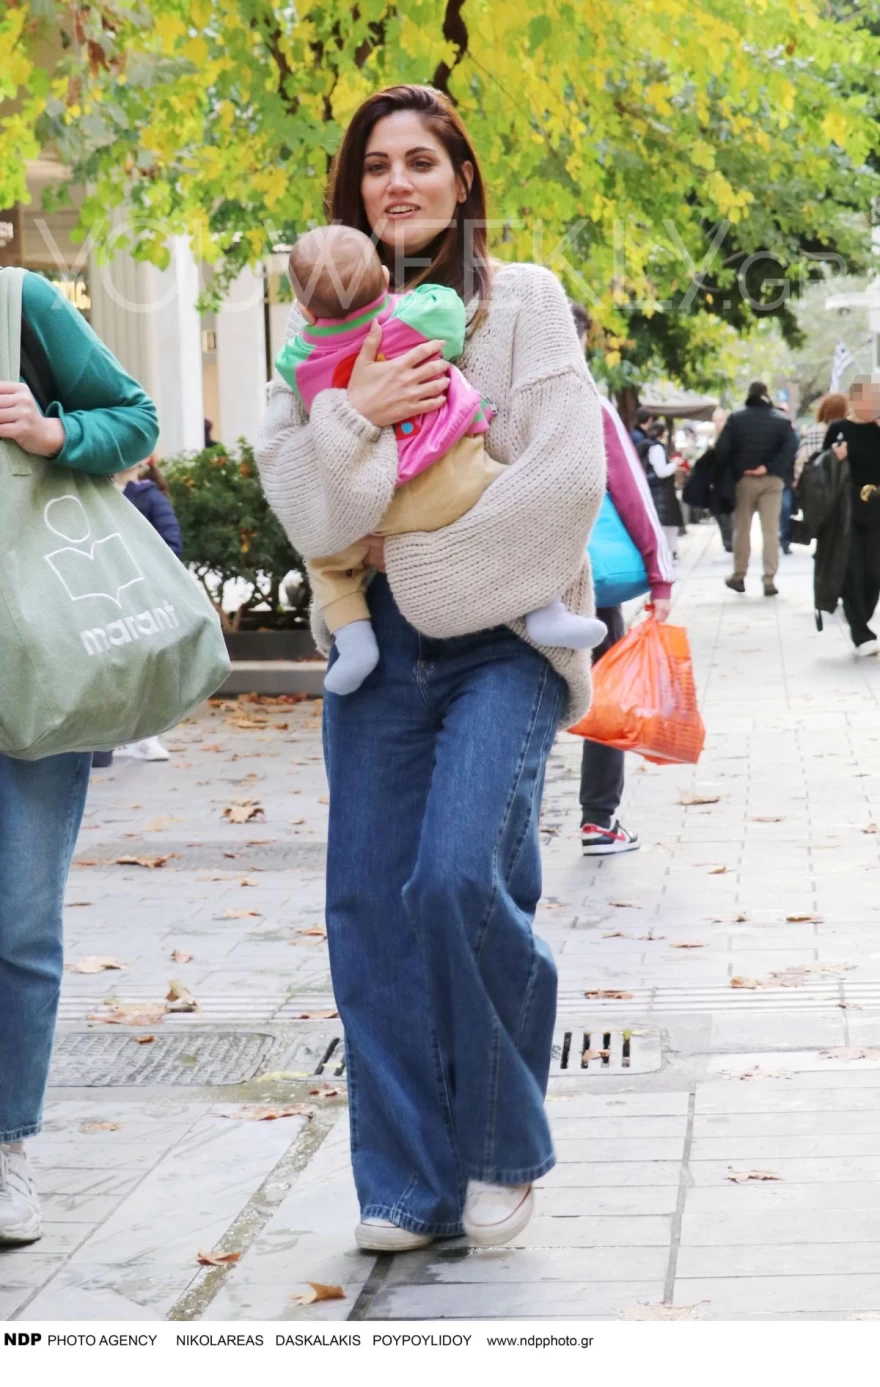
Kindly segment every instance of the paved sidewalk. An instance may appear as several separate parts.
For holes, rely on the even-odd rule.
[[[344,1072],[322,929],[322,877],[327,813],[317,705],[221,704],[177,729],[168,766],[123,762],[96,774],[68,893],[68,962],[116,956],[126,971],[67,972],[46,1132],[33,1143],[49,1221],[41,1244],[0,1255],[0,1317],[19,1319],[307,1319],[463,1317],[665,1317],[748,1318],[833,1317],[880,1313],[880,790],[880,661],[855,662],[839,625],[816,634],[810,604],[811,563],[803,550],[783,561],[776,601],[763,599],[756,561],[745,598],[723,588],[728,565],[713,528],[698,526],[683,544],[674,617],[689,628],[709,738],[697,769],[629,765],[624,821],[643,836],[642,852],[602,863],[580,858],[577,829],[579,742],[563,733],[551,761],[545,806],[545,895],[537,923],[560,961],[560,1018],[550,1102],[560,1161],[541,1188],[539,1212],[518,1246],[480,1254],[453,1242],[399,1259],[361,1256],[350,1245],[356,1208],[347,1167]],[[157,1018],[172,979],[189,989],[200,1010]],[[341,1285],[346,1297],[302,1308],[292,1301],[314,1281]],[[275,1121],[246,1120],[254,1104],[304,1109]],[[88,1021],[137,1004],[136,1025]],[[198,1252],[241,1253],[234,1264],[199,1267]],[[116,861],[130,856],[167,861],[149,867]]]

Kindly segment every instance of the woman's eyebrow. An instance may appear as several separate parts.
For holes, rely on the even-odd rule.
[[[437,151],[425,146],[419,146],[406,151],[405,157],[410,157],[415,154],[422,153],[434,154]],[[376,157],[377,158],[387,158],[388,156],[384,151],[378,150],[368,150],[364,156],[366,158]]]

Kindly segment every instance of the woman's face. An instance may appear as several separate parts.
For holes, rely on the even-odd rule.
[[[454,218],[458,205],[464,201],[473,176],[473,165],[465,162],[459,179],[444,147],[415,111],[394,112],[376,123],[368,139],[361,185],[361,192],[368,221],[373,232],[386,246],[408,256],[423,250]]]
[[[851,413],[854,419],[860,422],[877,422],[880,415],[880,383],[872,381],[870,384],[860,385],[853,388],[850,399]]]

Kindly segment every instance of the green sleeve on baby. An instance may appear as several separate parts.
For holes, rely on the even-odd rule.
[[[460,296],[451,288],[434,284],[423,284],[403,296],[394,310],[392,315],[429,340],[444,340],[442,355],[445,360],[455,360],[463,352],[466,326],[465,306]]]
[[[305,341],[299,332],[285,342],[277,354],[275,360],[275,366],[281,376],[303,402],[296,381],[296,367],[305,362],[314,350],[314,345]]]

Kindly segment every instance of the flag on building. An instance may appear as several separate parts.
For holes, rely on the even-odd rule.
[[[839,339],[836,345],[832,366],[830,386],[830,393],[838,393],[841,389],[843,375],[848,368],[856,364],[855,359],[842,339]]]

